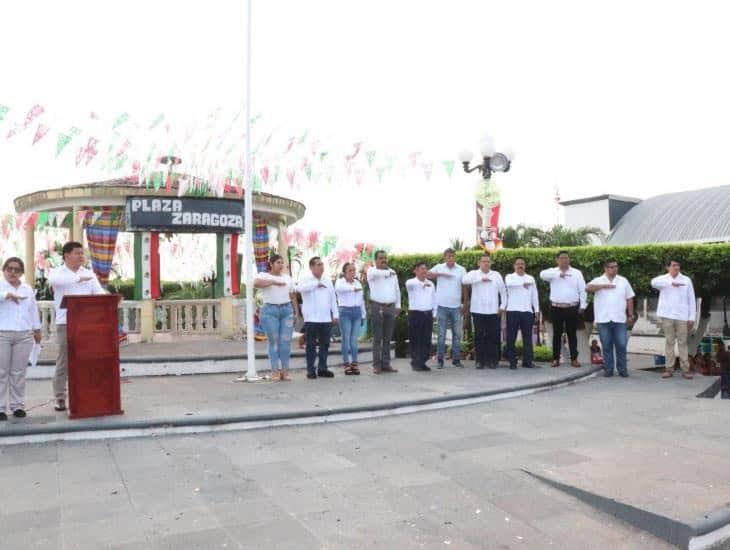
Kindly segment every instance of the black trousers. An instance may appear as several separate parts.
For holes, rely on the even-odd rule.
[[[417,368],[425,366],[426,363],[430,356],[431,352],[433,316],[431,311],[414,311],[408,311],[408,320],[411,362],[412,367]]]
[[[553,325],[553,360],[559,360],[560,358],[562,343],[562,335],[564,331],[567,336],[571,360],[577,359],[578,355],[576,334],[578,319],[578,306],[564,308],[560,308],[551,306],[551,318]]]
[[[498,362],[500,353],[498,350],[500,339],[500,318],[498,314],[484,314],[472,313],[475,334],[474,339],[476,363],[480,365],[494,365]]]
[[[308,373],[315,373],[315,361],[317,361],[317,370],[327,370],[327,362],[329,346],[332,328],[332,323],[306,322],[305,327],[306,351],[306,361]]]

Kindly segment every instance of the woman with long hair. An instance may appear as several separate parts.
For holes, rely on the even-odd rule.
[[[41,343],[41,323],[33,289],[21,280],[24,270],[24,263],[20,258],[10,257],[2,265],[3,277],[0,281],[0,420],[7,420],[6,407],[8,403],[14,417],[21,418],[26,416],[24,400],[25,390],[25,377],[29,356],[33,347],[33,342]]]
[[[366,310],[364,304],[362,283],[356,278],[356,268],[354,264],[347,262],[342,269],[342,275],[335,284],[335,290],[339,308],[342,342],[341,351],[346,375],[359,375],[358,356],[358,338],[363,321],[366,317]]]
[[[273,381],[289,381],[289,364],[294,318],[299,316],[299,309],[292,280],[284,271],[284,262],[282,257],[276,253],[269,258],[269,271],[258,274],[254,282],[255,288],[261,289],[264,303],[261,309],[261,323],[268,339],[268,353],[272,372],[271,376]]]

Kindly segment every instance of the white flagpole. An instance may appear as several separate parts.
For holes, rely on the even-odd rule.
[[[244,179],[245,191],[245,248],[244,259],[246,279],[246,298],[245,302],[246,314],[247,344],[247,370],[242,379],[246,381],[256,381],[261,379],[256,373],[255,356],[254,303],[253,221],[253,206],[251,152],[251,23],[252,16],[251,11],[253,0],[246,0],[246,21],[245,38],[246,44],[245,97],[245,175]]]

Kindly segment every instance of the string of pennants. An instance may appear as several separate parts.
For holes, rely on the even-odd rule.
[[[54,158],[62,160],[70,156],[78,167],[94,166],[109,174],[122,174],[141,185],[171,191],[172,179],[158,159],[167,156],[181,156],[185,162],[184,173],[199,175],[178,186],[178,194],[206,195],[242,189],[246,165],[242,148],[246,135],[240,131],[242,110],[228,118],[220,107],[199,121],[185,127],[161,112],[150,121],[137,120],[126,111],[107,119],[92,110],[85,120],[71,124],[50,122],[51,115],[44,106],[37,104],[24,111],[0,104],[0,143],[24,139],[33,147],[46,149]],[[420,150],[413,150],[403,157],[381,150],[365,141],[355,140],[343,145],[327,144],[309,129],[291,135],[278,129],[266,129],[262,114],[251,117],[252,139],[252,176],[254,190],[259,191],[265,186],[280,183],[292,187],[311,182],[355,181],[359,186],[368,180],[383,183],[387,175],[399,170],[403,172],[409,170],[429,181],[438,169],[448,178],[452,178],[456,162],[452,159],[433,159]]]
[[[74,213],[67,211],[65,212],[26,212],[19,214],[6,214],[0,218],[0,234],[7,239],[12,231],[16,231],[32,229],[55,228],[71,228]],[[83,223],[93,225],[104,212],[100,209],[80,209],[75,213],[77,223],[81,224]],[[112,221],[118,216],[122,216],[122,212],[112,211]]]

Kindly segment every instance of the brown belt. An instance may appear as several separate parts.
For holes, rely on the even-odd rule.
[[[576,307],[580,304],[576,303],[555,303],[551,302],[551,306],[557,308],[567,308]]]
[[[392,303],[382,303],[372,300],[369,301],[372,303],[381,306],[388,307],[392,307],[396,304]]]

